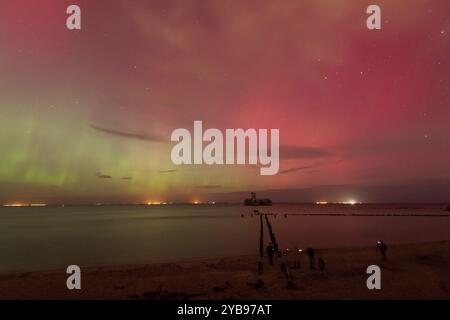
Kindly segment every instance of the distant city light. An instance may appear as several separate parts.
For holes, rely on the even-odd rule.
[[[314,203],[318,205],[336,204],[354,205],[358,204],[362,204],[362,202],[357,201],[353,199],[350,199],[346,201],[336,202],[318,201]]]
[[[358,204],[362,204],[362,202],[360,202],[353,200],[347,200],[349,201],[340,202],[340,204],[353,205]]]
[[[7,207],[42,207],[47,206],[47,204],[41,203],[23,204],[25,203],[14,203],[10,204],[5,204],[2,206]]]

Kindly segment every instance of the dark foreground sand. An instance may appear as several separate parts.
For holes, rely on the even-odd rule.
[[[0,299],[450,299],[450,241],[436,243],[412,245],[391,246],[388,251],[388,260],[383,263],[374,248],[324,249],[318,251],[318,256],[322,256],[326,262],[326,269],[323,274],[317,270],[309,270],[306,256],[301,257],[301,269],[290,270],[297,288],[288,290],[286,276],[281,272],[279,259],[275,260],[274,266],[269,266],[268,261],[264,259],[264,274],[258,276],[257,269],[258,256],[249,256],[187,262],[117,267],[90,267],[82,268],[82,289],[72,291],[66,290],[66,277],[65,270],[0,276]],[[366,267],[372,264],[378,264],[382,270],[382,290],[368,290],[366,286]],[[260,278],[264,283],[264,288],[255,288],[254,284]]]

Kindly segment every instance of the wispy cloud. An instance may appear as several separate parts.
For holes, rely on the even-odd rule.
[[[176,169],[170,169],[168,170],[160,170],[157,172],[162,173],[173,173],[177,171]]]
[[[287,159],[311,158],[317,158],[324,157],[329,155],[328,151],[322,148],[311,147],[299,146],[281,146],[280,149],[280,158]]]
[[[112,176],[111,175],[103,174],[100,172],[96,172],[95,175],[97,178],[102,179],[112,179]]]
[[[156,134],[140,133],[135,132],[125,131],[114,129],[106,128],[91,124],[90,127],[95,130],[101,132],[116,136],[146,141],[153,142],[160,142],[165,141],[161,136]]]
[[[279,171],[279,174],[285,174],[300,171],[317,167],[318,166],[312,165],[308,166],[303,166],[295,167]]]
[[[124,180],[131,180],[134,178],[130,177],[122,177],[119,179]]]

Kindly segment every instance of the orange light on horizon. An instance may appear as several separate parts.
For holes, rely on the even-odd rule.
[[[319,201],[315,203],[318,205],[325,205],[329,203],[326,201]]]
[[[347,200],[349,201],[340,202],[340,204],[353,205],[358,204],[362,204],[362,202],[358,202],[354,200]]]
[[[9,204],[3,204],[4,207],[37,207],[42,207],[47,206],[47,204],[41,203],[23,204],[25,203],[13,203]]]
[[[167,202],[165,201],[155,200],[151,200],[147,202],[148,207],[149,206],[158,205],[167,204]]]

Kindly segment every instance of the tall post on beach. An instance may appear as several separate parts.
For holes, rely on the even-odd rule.
[[[259,244],[260,258],[261,258],[258,263],[258,274],[263,274],[263,263],[262,259],[264,255],[264,250],[263,231],[263,224],[262,215],[256,210],[255,209],[255,213],[258,213],[260,216],[260,239]]]
[[[268,227],[271,239],[274,247],[274,251],[277,252],[278,252],[278,242],[277,244],[276,239],[274,233],[273,233],[271,225],[268,219],[267,215],[265,215],[265,219]]]
[[[260,213],[260,241],[259,245],[260,257],[262,258],[264,255],[264,249],[263,232],[263,223],[262,216]]]

